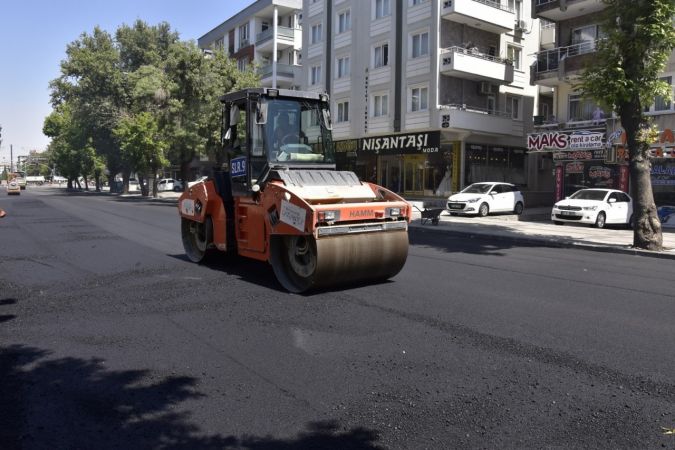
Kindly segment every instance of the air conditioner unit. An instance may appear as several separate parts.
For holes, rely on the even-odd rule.
[[[527,21],[525,20],[516,20],[515,23],[515,29],[520,31],[527,32],[528,28],[527,27]]]
[[[490,94],[495,93],[496,89],[494,85],[490,83],[485,81],[481,81],[480,83],[479,90],[480,94]]]

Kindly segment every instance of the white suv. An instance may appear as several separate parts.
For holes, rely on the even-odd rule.
[[[450,214],[460,214],[486,216],[490,213],[497,212],[511,212],[518,215],[522,214],[524,207],[524,199],[522,194],[516,186],[512,184],[499,182],[483,182],[471,184],[459,193],[451,195],[447,201],[447,209]]]

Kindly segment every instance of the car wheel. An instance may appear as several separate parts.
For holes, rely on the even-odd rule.
[[[606,216],[604,212],[600,212],[597,216],[595,223],[595,227],[601,229],[605,227],[606,223]]]
[[[560,225],[560,226],[564,225],[564,222],[560,221],[554,221],[553,223],[556,225]]]
[[[514,214],[519,215],[521,215],[523,212],[524,207],[522,202],[517,202],[514,208]]]
[[[478,213],[478,214],[480,217],[484,217],[488,215],[489,213],[489,207],[487,203],[482,203],[479,208]]]

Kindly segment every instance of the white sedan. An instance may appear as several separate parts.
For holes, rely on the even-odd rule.
[[[581,189],[570,196],[556,203],[552,208],[551,219],[557,226],[566,223],[581,223],[593,225],[599,228],[604,228],[608,224],[619,224],[631,227],[633,219],[633,205],[631,197],[619,190],[609,189]]]
[[[179,192],[183,190],[183,185],[181,181],[170,178],[166,178],[158,181],[157,186],[158,192],[170,191]]]
[[[493,212],[511,212],[519,215],[523,212],[524,204],[524,199],[522,194],[516,186],[512,184],[499,182],[483,182],[471,184],[459,193],[451,195],[447,201],[447,209],[450,214],[461,214],[485,216]]]

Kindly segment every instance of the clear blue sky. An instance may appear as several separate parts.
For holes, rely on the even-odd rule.
[[[122,24],[131,24],[138,18],[152,25],[167,21],[183,40],[195,40],[247,6],[255,0],[203,0],[196,2],[173,0],[117,0],[113,1],[91,0],[25,0],[21,1],[2,1],[0,8],[0,124],[2,128],[2,146],[0,150],[0,164],[4,157],[9,162],[10,144],[14,145],[14,156],[26,154],[33,149],[44,150],[50,141],[42,133],[43,120],[51,111],[48,82],[59,75],[59,63],[64,59],[67,44],[75,40],[84,32],[90,33],[96,25],[112,33]]]

